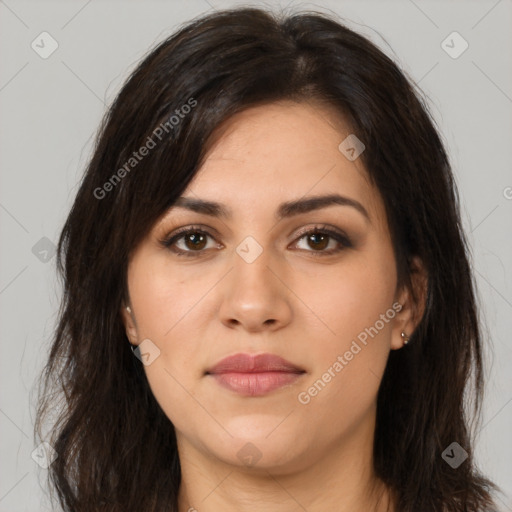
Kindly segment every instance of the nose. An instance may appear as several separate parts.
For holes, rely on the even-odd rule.
[[[263,250],[259,257],[250,263],[246,261],[235,252],[233,256],[233,268],[223,281],[223,298],[219,313],[222,323],[229,328],[238,328],[249,332],[270,331],[278,330],[289,324],[292,318],[292,310],[290,300],[292,295],[285,283],[287,282],[285,268],[275,261],[271,261],[269,250]]]

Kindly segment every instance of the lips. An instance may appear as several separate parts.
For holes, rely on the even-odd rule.
[[[304,374],[305,370],[290,362],[278,356],[269,353],[255,355],[239,353],[225,358],[206,371],[205,375],[210,376],[223,387],[242,395],[249,396],[260,396],[293,383]]]
[[[297,373],[302,373],[304,370],[282,358],[272,354],[267,353],[255,355],[239,353],[225,358],[218,363],[206,372],[208,374],[217,374],[237,372],[240,373],[282,372]]]

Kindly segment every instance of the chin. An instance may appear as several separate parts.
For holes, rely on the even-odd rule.
[[[212,452],[215,456],[228,464],[246,468],[253,471],[264,470],[273,474],[290,473],[299,470],[299,466],[305,462],[304,454],[308,451],[308,446],[315,443],[304,438],[304,428],[298,429],[291,429],[284,426],[283,417],[278,418],[270,416],[257,419],[248,417],[240,418],[224,425],[233,437],[224,434],[221,439],[214,439],[210,436],[203,441],[205,448]]]

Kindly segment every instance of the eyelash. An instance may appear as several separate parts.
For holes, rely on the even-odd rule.
[[[317,226],[306,231],[302,232],[296,240],[297,242],[307,236],[317,234],[326,235],[335,240],[344,247],[328,250],[322,250],[318,251],[310,250],[306,252],[311,252],[316,257],[328,256],[339,252],[346,248],[352,247],[352,243],[346,235],[328,228],[327,226]],[[205,251],[205,249],[194,251],[189,250],[185,251],[180,249],[172,248],[172,245],[189,234],[199,234],[215,238],[210,233],[197,226],[192,226],[183,228],[161,240],[160,243],[166,248],[170,250],[178,256],[195,257],[200,257]]]

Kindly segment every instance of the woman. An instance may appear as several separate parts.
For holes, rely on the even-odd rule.
[[[152,51],[134,71],[106,115],[92,157],[59,241],[59,268],[64,277],[65,291],[60,320],[45,373],[45,386],[38,415],[38,429],[55,403],[49,388],[56,383],[65,391],[65,408],[49,442],[57,454],[49,472],[62,507],[68,511],[247,511],[482,511],[494,505],[490,492],[498,488],[478,473],[473,459],[472,438],[463,404],[463,392],[472,384],[474,415],[478,417],[482,390],[481,343],[472,280],[449,160],[426,105],[396,65],[368,40],[322,14],[306,13],[280,17],[256,8],[220,11],[191,22]]]

